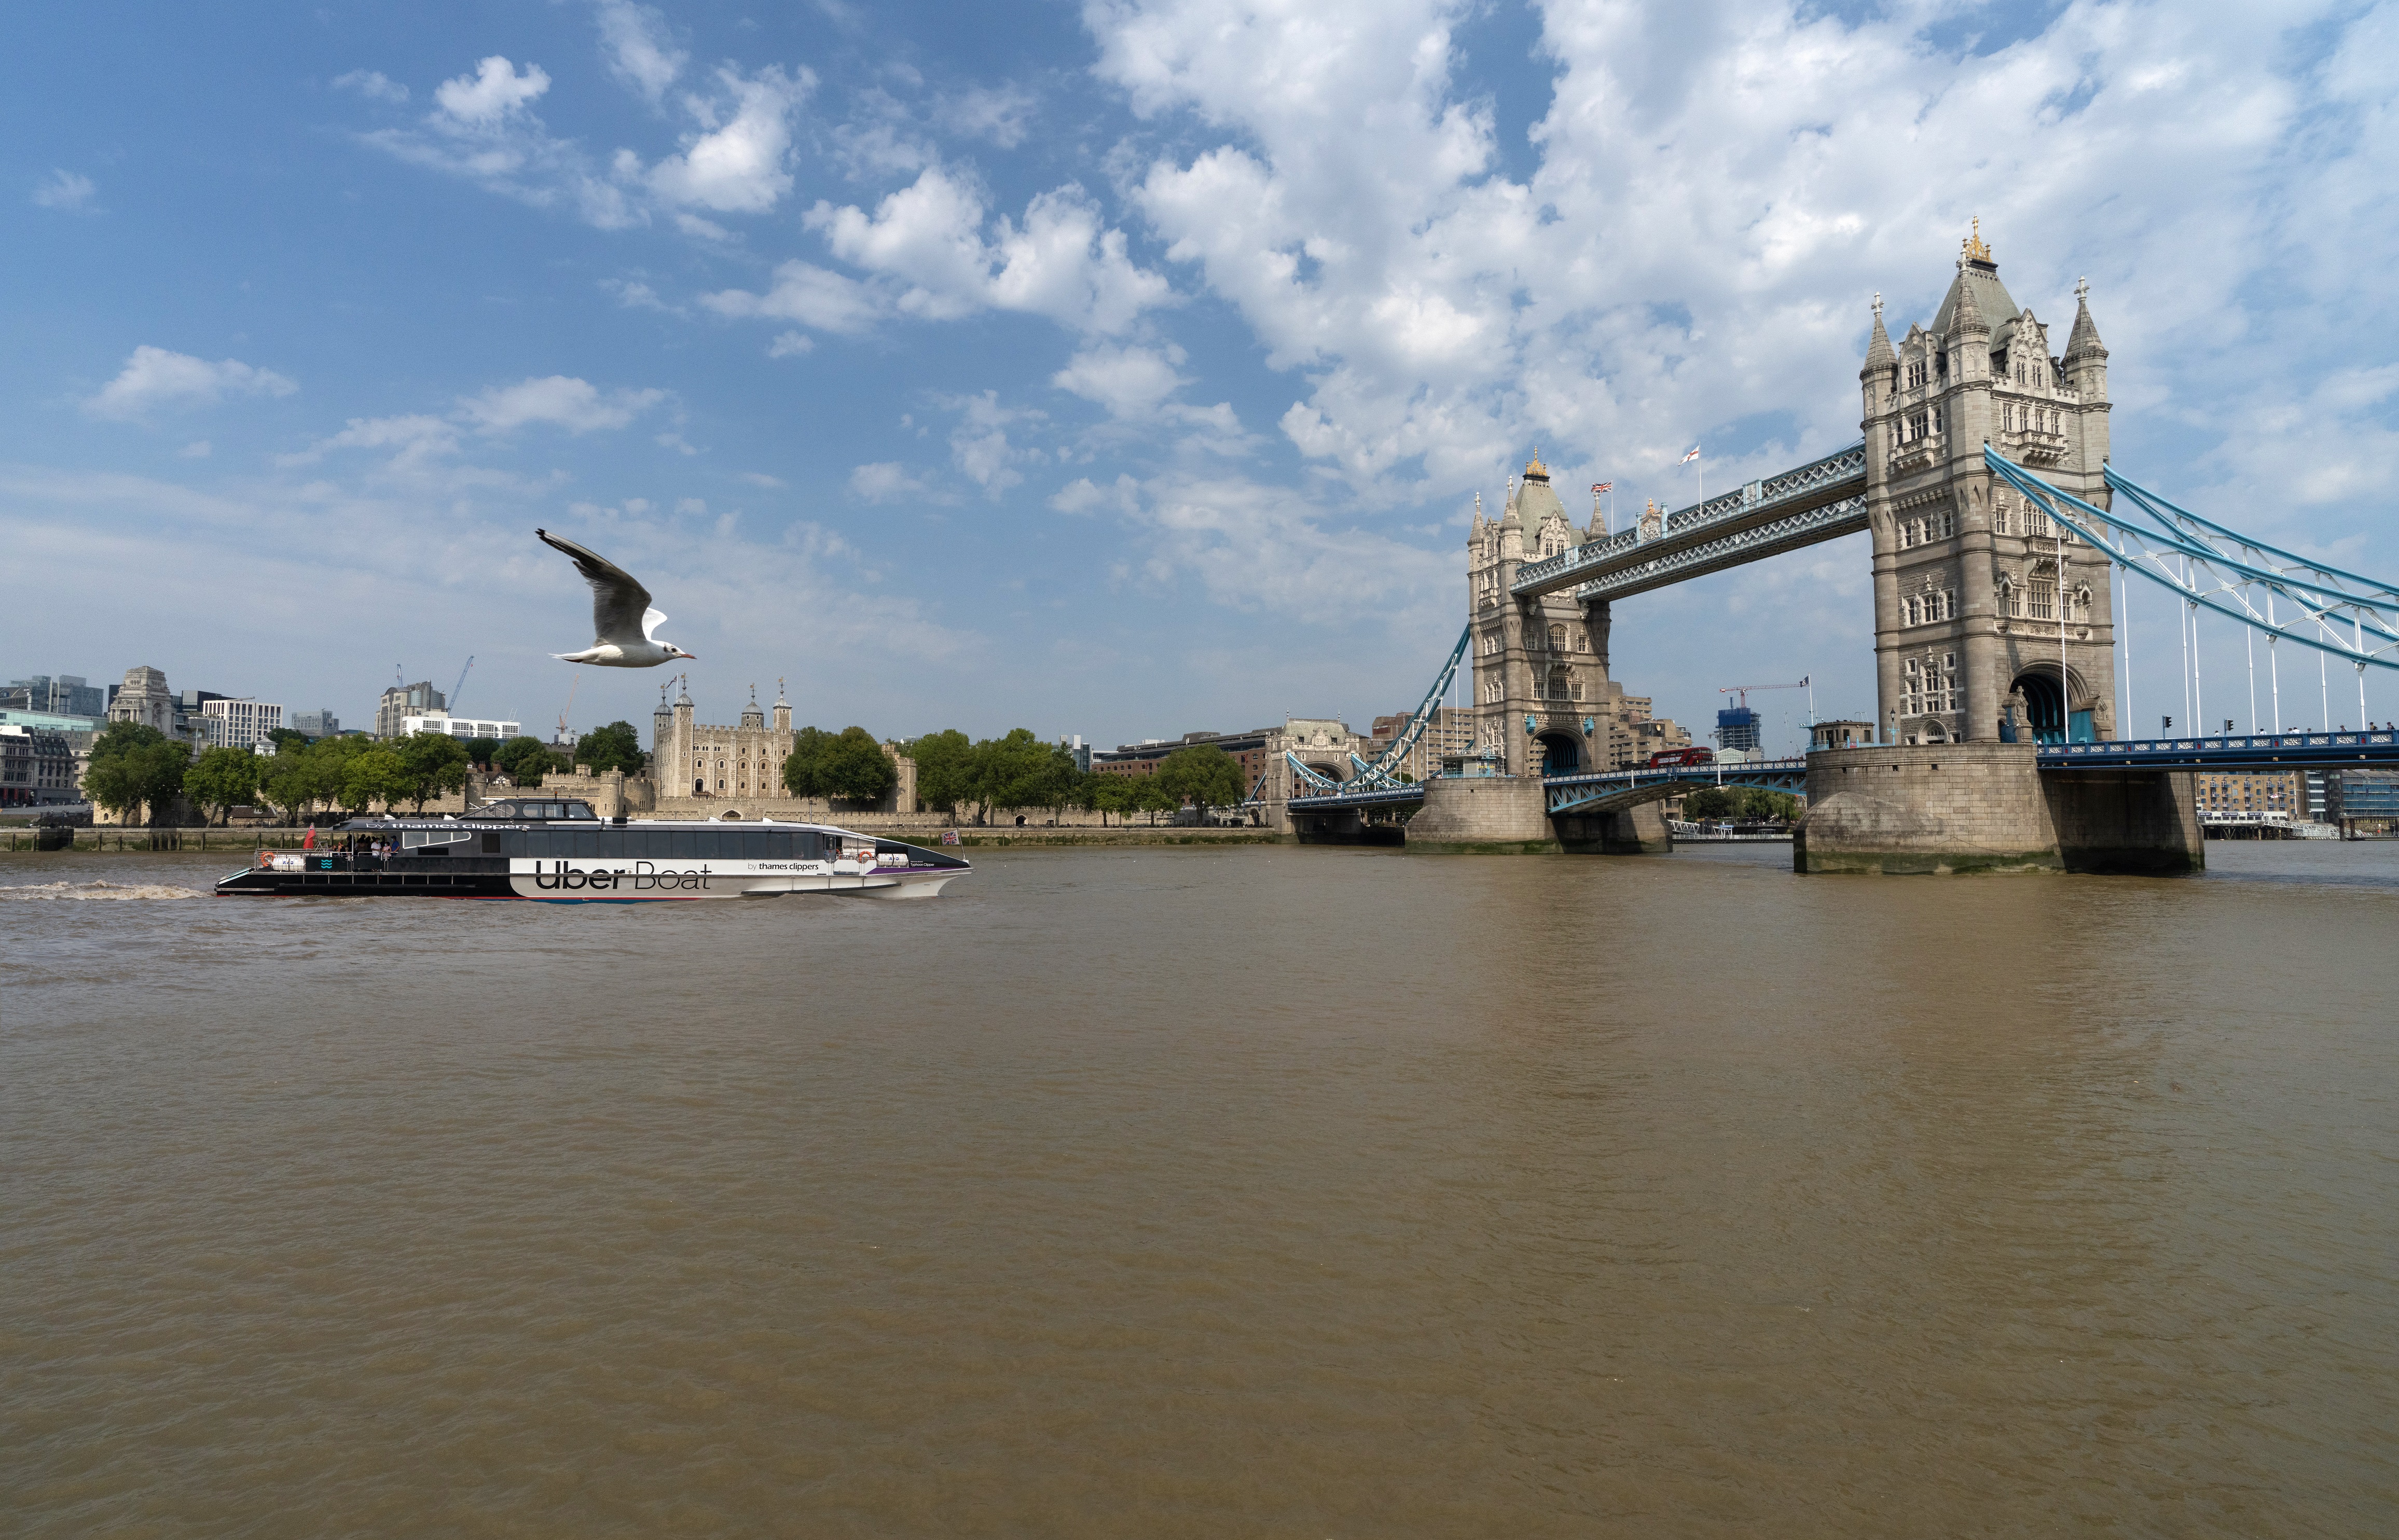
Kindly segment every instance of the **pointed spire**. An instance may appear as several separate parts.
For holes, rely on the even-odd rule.
[[[2089,287],[2087,278],[2079,279],[2076,289],[2078,309],[2067,348],[2062,360],[2068,368],[2082,359],[2106,359],[2108,351],[2102,344],[2089,312],[2087,302]]]
[[[1862,380],[1896,367],[1895,354],[1884,325],[1882,295],[1877,290],[1872,304],[1873,322],[1869,348],[1861,374]]]
[[[1985,319],[1974,295],[1975,284],[1968,279],[1962,272],[1957,286],[1957,302],[1952,319],[1951,335],[1959,338],[1973,336],[1988,339],[1991,328]]]

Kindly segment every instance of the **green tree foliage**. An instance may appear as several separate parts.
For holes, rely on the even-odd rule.
[[[1187,804],[1204,812],[1209,808],[1229,806],[1241,801],[1247,790],[1239,762],[1215,744],[1194,744],[1168,754],[1152,778],[1178,800],[1178,804]]]
[[[962,732],[953,729],[927,735],[904,745],[903,750],[916,764],[916,796],[928,808],[954,815],[960,804],[974,801],[975,771],[975,746]]]
[[[819,773],[828,796],[859,802],[877,802],[896,786],[899,777],[898,767],[873,736],[861,726],[849,726],[826,744],[819,763]]]
[[[1134,810],[1137,804],[1138,779],[1132,777],[1094,772],[1090,777],[1085,790],[1086,805],[1100,813],[1105,826],[1108,816],[1112,813],[1121,817]]]
[[[493,768],[494,757],[502,745],[502,740],[495,737],[479,736],[463,740],[470,764],[487,770]]]
[[[402,767],[398,795],[413,801],[416,812],[421,814],[426,801],[466,785],[469,763],[468,750],[462,741],[445,733],[423,732],[404,739],[394,748]]]
[[[233,805],[250,803],[257,793],[263,770],[268,763],[245,748],[219,747],[208,749],[184,773],[182,790],[222,825]]]
[[[361,814],[378,803],[387,805],[410,792],[409,768],[401,752],[394,748],[378,745],[348,757],[344,767],[336,799],[344,808]]]
[[[1133,804],[1134,809],[1148,814],[1148,821],[1154,825],[1159,813],[1178,810],[1183,804],[1180,795],[1164,784],[1158,773],[1136,778]]]
[[[648,756],[639,748],[636,731],[630,723],[619,720],[582,736],[577,741],[574,756],[576,763],[588,766],[596,776],[618,769],[630,776],[637,773],[646,764]]]
[[[866,729],[854,725],[834,734],[810,726],[794,733],[794,748],[783,764],[782,782],[792,795],[874,803],[889,792],[899,780],[898,767]]]
[[[549,750],[539,739],[528,735],[522,735],[505,741],[494,753],[492,763],[521,789],[541,786],[544,773],[552,767],[554,762]]]
[[[183,789],[191,760],[186,749],[152,726],[129,722],[110,723],[94,741],[91,760],[83,785],[89,799],[122,817],[130,817],[137,809],[146,809],[148,821],[155,825]]]
[[[1732,820],[1737,821],[1796,820],[1801,809],[1797,799],[1788,794],[1759,788],[1731,786],[1704,788],[1687,794],[1683,802],[1683,817],[1693,821]]]
[[[829,796],[822,776],[821,765],[826,747],[835,736],[813,726],[804,726],[794,734],[793,746],[782,767],[782,782],[792,796],[804,798]]]

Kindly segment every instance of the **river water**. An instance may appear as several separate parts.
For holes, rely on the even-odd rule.
[[[1797,879],[1781,845],[1629,858],[1479,858],[1295,848],[988,852],[947,897],[916,905],[817,899],[639,908],[198,898],[223,857],[18,855],[0,873],[0,1530],[12,1534],[1075,1536],[2373,1534],[2399,1530],[2399,845],[2212,844],[2204,878]]]

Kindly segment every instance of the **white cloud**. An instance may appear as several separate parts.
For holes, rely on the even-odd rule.
[[[1142,506],[1139,485],[1130,474],[1119,474],[1113,486],[1103,488],[1088,478],[1078,478],[1049,498],[1049,506],[1056,511],[1072,515],[1085,514],[1103,508],[1111,508],[1129,516],[1139,513]]]
[[[330,83],[336,88],[350,89],[366,98],[398,104],[406,102],[411,97],[407,86],[391,80],[379,72],[357,69],[336,77]]]
[[[928,167],[910,186],[885,196],[873,212],[820,201],[805,216],[807,226],[822,234],[834,256],[878,276],[892,290],[891,307],[902,316],[950,320],[987,308],[1038,314],[1076,330],[1106,333],[1123,331],[1144,310],[1170,301],[1167,280],[1130,261],[1122,231],[1105,227],[1097,206],[1079,184],[1070,183],[1032,198],[1021,223],[1002,214],[986,239],[984,199],[969,182],[940,167]]]
[[[686,137],[683,153],[666,157],[640,175],[650,190],[668,205],[727,213],[759,213],[772,209],[793,183],[790,169],[791,116],[816,82],[812,73],[803,69],[794,77],[772,65],[749,77],[728,67],[717,73],[724,99],[686,98],[686,106],[703,126],[700,132]],[[620,177],[638,163],[620,151],[617,162]]]
[[[999,403],[995,389],[973,396],[949,399],[944,404],[962,412],[961,421],[949,437],[955,463],[995,499],[1025,479],[1015,466],[1047,459],[1047,452],[1012,445],[1007,433],[1010,425],[1044,422],[1045,414],[1036,410],[1006,408]]]
[[[681,307],[666,304],[647,282],[624,279],[601,279],[600,287],[616,297],[619,304],[627,308],[649,309],[674,315],[684,314]]]
[[[865,331],[885,309],[880,296],[856,279],[794,259],[777,266],[774,286],[763,296],[736,289],[702,296],[700,303],[726,317],[797,321],[822,331],[848,334]]]
[[[36,184],[31,196],[33,202],[38,206],[59,209],[78,211],[89,209],[96,195],[96,184],[88,177],[61,169],[55,169],[48,177]]]
[[[600,0],[597,8],[599,26],[612,73],[655,106],[678,76],[687,60],[687,54],[673,47],[667,22],[656,9],[626,0]]]
[[[860,465],[854,468],[849,479],[849,486],[853,495],[870,503],[882,503],[926,493],[927,487],[899,462],[881,462]]]
[[[804,355],[813,350],[815,344],[813,339],[804,333],[788,331],[776,335],[769,346],[768,357],[774,358]]]
[[[1011,83],[994,88],[974,88],[942,99],[941,113],[942,124],[956,133],[984,140],[1001,149],[1014,149],[1023,142],[1030,130],[1030,118],[1038,100],[1031,92]]]
[[[561,426],[575,434],[624,427],[644,410],[665,399],[658,389],[620,389],[604,393],[580,378],[554,375],[527,379],[513,385],[491,387],[458,403],[461,416],[487,433],[504,432],[531,423]]]
[[[550,78],[538,65],[528,64],[522,74],[505,56],[492,55],[481,61],[476,74],[445,80],[434,92],[440,114],[458,125],[485,129],[523,110],[549,89]]]
[[[230,358],[213,362],[145,344],[137,346],[117,376],[83,405],[94,416],[122,420],[137,419],[154,407],[170,404],[208,404],[232,395],[283,397],[298,389],[289,377]]]

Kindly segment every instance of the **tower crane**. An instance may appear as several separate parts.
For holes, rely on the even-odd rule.
[[[1809,692],[1809,721],[1811,728],[1814,721],[1811,676],[1803,676],[1802,680],[1792,683],[1768,684],[1752,684],[1720,687],[1719,694],[1735,694],[1737,702],[1731,709],[1719,710],[1717,733],[1720,746],[1727,749],[1741,748],[1755,750],[1758,747],[1758,734],[1755,716],[1747,707],[1746,696],[1749,692],[1805,689]],[[1746,743],[1736,744],[1728,740],[1728,734],[1746,737]]]

